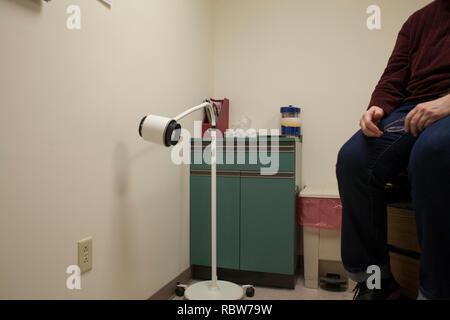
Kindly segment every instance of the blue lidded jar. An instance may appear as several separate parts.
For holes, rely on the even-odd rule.
[[[300,116],[301,112],[301,108],[295,107],[289,104],[289,106],[281,108],[281,135],[289,137],[297,137],[301,136],[301,121]]]

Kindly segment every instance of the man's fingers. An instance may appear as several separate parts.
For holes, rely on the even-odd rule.
[[[417,106],[416,108],[409,112],[405,119],[405,130],[406,132],[410,132],[411,130],[411,121],[412,119],[418,111]]]
[[[417,127],[417,133],[422,132],[424,131],[426,127],[425,126],[426,121],[430,119],[425,113],[422,113],[422,116],[418,119],[416,127]]]
[[[383,134],[382,133],[376,125],[372,122],[368,122],[366,125],[367,130],[374,134],[375,136],[379,136]]]
[[[361,120],[360,123],[361,128],[364,134],[369,137],[378,137],[383,134],[382,133],[375,125],[371,120],[366,120],[368,119],[365,114]]]
[[[420,120],[423,116],[423,112],[419,110],[420,111],[416,112],[410,121],[410,130],[411,132],[414,136],[418,136],[420,129],[418,126],[418,124]]]
[[[371,137],[379,137],[384,134],[383,133],[378,127],[377,125],[383,117],[384,113],[384,112],[381,108],[374,106],[364,113],[360,120],[360,125],[363,132],[366,136]]]
[[[381,110],[374,109],[372,113],[372,120],[376,123],[378,124],[381,120],[383,117],[383,112],[379,111]]]
[[[378,136],[382,135],[382,133],[376,125],[375,125],[373,117],[373,113],[367,113],[364,118],[365,122],[366,128],[376,136]]]
[[[423,112],[424,111],[423,104],[418,104],[414,109],[409,112],[405,119],[405,131],[408,132],[412,132],[413,128],[412,127],[412,123],[413,119],[419,120],[417,119],[419,118],[415,118],[419,115],[418,114]]]
[[[362,130],[365,135],[368,135],[369,133],[367,130],[366,126],[362,118],[360,121],[360,126]]]

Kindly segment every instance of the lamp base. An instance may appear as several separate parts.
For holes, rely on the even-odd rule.
[[[244,291],[243,287],[233,283],[225,281],[221,281],[217,280],[217,287],[212,286],[212,281],[203,281],[192,285],[187,288],[184,295],[186,300],[239,300],[243,299],[244,295]]]

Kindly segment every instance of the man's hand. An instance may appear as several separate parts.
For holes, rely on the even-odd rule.
[[[450,94],[443,97],[435,100],[419,104],[407,115],[405,122],[405,131],[410,132],[417,137],[419,133],[423,131],[434,123],[443,118],[450,115]]]
[[[377,126],[377,125],[381,120],[384,116],[385,113],[383,109],[377,106],[373,106],[366,112],[365,112],[360,121],[360,125],[363,132],[366,136],[371,137],[379,137],[383,135],[383,133]]]

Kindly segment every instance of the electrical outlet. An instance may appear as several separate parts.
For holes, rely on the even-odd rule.
[[[92,237],[89,237],[82,240],[78,241],[78,266],[80,267],[81,273],[84,273],[92,269],[92,260],[93,256],[92,251]]]

